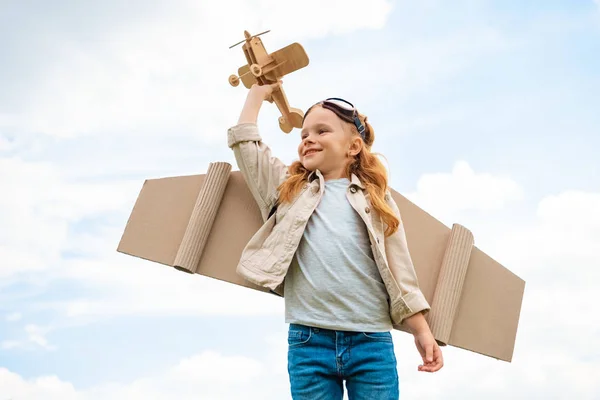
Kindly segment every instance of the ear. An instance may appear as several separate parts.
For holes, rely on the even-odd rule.
[[[353,136],[350,141],[349,148],[349,155],[352,157],[356,156],[361,151],[362,147],[362,141],[359,137],[355,136]]]

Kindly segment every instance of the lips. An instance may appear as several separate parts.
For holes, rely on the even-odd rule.
[[[322,150],[313,149],[309,149],[304,152],[304,156],[307,156],[321,151]]]

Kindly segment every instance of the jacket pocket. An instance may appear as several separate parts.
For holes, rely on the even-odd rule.
[[[280,276],[283,275],[282,269],[280,263],[278,262],[281,256],[277,249],[268,247],[263,247],[255,252],[243,262],[244,266],[249,267],[260,272],[265,278],[265,283],[277,281]]]

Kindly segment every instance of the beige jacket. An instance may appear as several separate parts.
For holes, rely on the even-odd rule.
[[[270,216],[278,197],[278,187],[288,176],[287,166],[278,159],[272,156],[270,148],[263,143],[256,124],[244,123],[228,128],[228,146],[233,150],[238,166],[259,206],[263,218],[265,222],[248,243],[243,251],[236,271],[247,280],[283,296],[283,282],[291,262],[302,236],[308,220],[321,199],[324,186],[323,175],[317,170],[311,174],[309,181],[291,203],[278,205],[276,211]],[[420,311],[429,311],[429,305],[419,288],[417,279],[407,245],[404,229],[401,223],[397,232],[388,238],[384,236],[385,227],[377,213],[371,211],[368,195],[357,176],[353,174],[347,194],[348,201],[358,213],[368,229],[373,255],[390,299],[390,314],[393,324],[397,327],[408,317]],[[388,204],[400,219],[398,207],[388,191],[386,198]]]

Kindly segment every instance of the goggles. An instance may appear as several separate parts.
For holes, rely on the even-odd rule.
[[[354,124],[363,140],[365,140],[365,127],[360,121],[358,117],[358,112],[355,106],[351,103],[346,100],[339,98],[328,98],[317,103],[321,105],[322,107],[330,110],[336,114],[337,116],[346,121]]]

